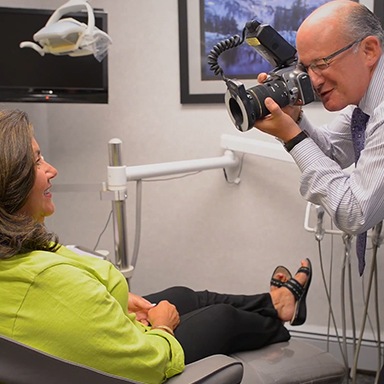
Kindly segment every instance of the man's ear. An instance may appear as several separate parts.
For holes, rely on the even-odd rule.
[[[366,61],[367,65],[371,67],[375,65],[379,59],[382,53],[382,48],[380,40],[375,36],[367,36],[361,43],[362,50],[365,56]]]

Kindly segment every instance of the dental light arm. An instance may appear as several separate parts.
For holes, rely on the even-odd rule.
[[[108,46],[112,41],[108,35],[95,26],[95,19],[92,7],[86,0],[70,0],[57,9],[51,16],[44,27],[34,34],[33,38],[35,42],[31,42],[25,41],[20,43],[20,48],[31,48],[35,50],[43,56],[47,53],[58,55],[81,56],[89,55],[93,54],[97,60],[101,61],[106,55]],[[62,18],[65,14],[78,12],[86,9],[88,16],[88,24],[82,23],[72,18]]]
[[[112,201],[114,224],[113,228],[114,232],[115,254],[116,265],[127,278],[132,276],[135,265],[130,265],[127,242],[126,212],[127,184],[128,181],[141,181],[141,180],[155,177],[173,175],[215,169],[233,170],[240,167],[239,160],[232,151],[226,150],[223,156],[210,158],[171,162],[128,167],[123,165],[121,159],[121,149],[122,141],[119,139],[112,139],[109,143],[109,154],[108,181],[103,184],[103,188],[101,192],[101,199]]]
[[[232,151],[225,151],[224,155],[219,157],[173,162],[127,167],[126,172],[127,181],[139,180],[145,178],[149,178],[172,175],[207,170],[237,166],[239,162]]]
[[[48,21],[46,25],[47,26],[51,25],[61,19],[65,14],[79,12],[85,7],[88,13],[88,32],[90,32],[95,25],[95,21],[92,8],[89,3],[85,0],[69,0],[68,2],[58,8],[52,15]]]

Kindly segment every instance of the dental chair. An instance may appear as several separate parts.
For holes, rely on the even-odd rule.
[[[296,383],[329,384],[343,383],[346,373],[345,368],[332,355],[304,342],[292,339],[288,342],[275,344],[259,350],[238,353],[232,356],[214,355],[187,365],[183,373],[168,380],[166,384],[292,384]],[[116,376],[82,365],[55,357],[0,335],[0,383],[5,384],[119,384],[127,383],[132,384],[139,384],[138,382]]]
[[[138,382],[113,375],[82,365],[55,357],[0,335],[0,383],[5,384],[121,384],[125,383],[138,384]],[[167,383],[172,384],[188,384],[192,383],[211,384],[240,384],[243,372],[242,363],[230,357],[222,355],[216,355],[188,365],[183,373],[168,380]]]

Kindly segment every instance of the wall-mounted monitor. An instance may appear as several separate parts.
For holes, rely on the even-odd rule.
[[[0,59],[0,102],[34,102],[57,103],[108,103],[108,55],[100,62],[92,55],[79,57],[59,56],[48,54],[42,56],[33,49],[18,47],[21,41],[33,41],[33,35],[45,25],[54,10],[0,7],[0,34],[1,38]],[[95,24],[98,28],[107,33],[107,13],[95,9]],[[87,24],[88,20],[86,12],[80,12],[72,15],[67,15]]]

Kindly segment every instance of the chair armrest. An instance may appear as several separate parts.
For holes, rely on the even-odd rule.
[[[241,362],[225,355],[213,355],[190,364],[188,364],[182,374],[173,377],[168,380],[166,384],[192,384],[196,383],[203,384],[238,384],[241,382],[243,375],[243,366]]]

